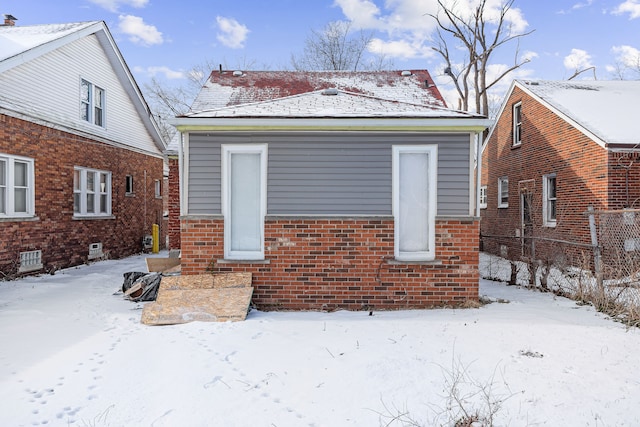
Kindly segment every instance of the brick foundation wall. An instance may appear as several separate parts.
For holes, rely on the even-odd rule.
[[[179,170],[179,160],[177,156],[169,156],[168,161],[169,168],[168,187],[168,211],[169,215],[168,220],[168,249],[181,249],[181,242],[180,203],[180,193]]]
[[[0,114],[0,153],[34,158],[35,168],[35,220],[0,219],[0,271],[6,275],[16,274],[20,251],[41,250],[45,272],[88,262],[89,244],[101,242],[109,258],[119,258],[142,252],[142,237],[152,232],[152,224],[157,223],[161,228],[160,246],[164,248],[162,198],[156,198],[154,180],[163,180],[163,159],[112,146]],[[74,166],[93,168],[112,172],[112,218],[98,219],[73,219],[73,174]],[[133,175],[135,195],[125,195],[125,175]]]
[[[436,262],[410,264],[393,261],[394,249],[393,219],[294,219],[268,218],[265,223],[265,262],[247,263],[223,261],[223,219],[219,217],[201,218],[182,218],[182,275],[245,271],[253,273],[253,303],[260,309],[328,310],[341,309],[357,310],[421,308],[446,305],[457,305],[467,300],[478,301],[478,264],[479,220],[439,219],[436,223]]]

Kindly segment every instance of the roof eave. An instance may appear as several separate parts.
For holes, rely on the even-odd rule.
[[[363,118],[190,118],[180,117],[170,120],[170,124],[182,132],[213,130],[315,130],[431,130],[477,132],[481,132],[490,127],[493,121],[489,119],[477,117],[423,118],[385,118],[381,117]]]

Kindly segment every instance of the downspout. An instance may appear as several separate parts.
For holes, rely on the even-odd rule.
[[[480,190],[482,185],[481,180],[482,159],[481,156],[481,141],[479,137],[479,133],[475,134],[476,141],[475,145],[476,149],[476,184],[475,188],[476,192],[476,199],[475,203],[476,209],[476,217],[480,218]]]
[[[185,143],[184,145],[185,135],[180,131],[179,147],[178,154],[179,192],[180,218],[186,214],[186,185],[184,173],[184,162],[185,154],[184,156]]]

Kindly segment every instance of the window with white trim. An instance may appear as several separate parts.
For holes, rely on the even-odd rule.
[[[435,259],[435,230],[437,179],[437,145],[420,145],[418,146],[393,146],[393,187],[394,245],[395,259],[402,261],[427,261]]]
[[[162,198],[162,191],[161,180],[155,180],[154,183],[155,194],[155,198]]]
[[[125,180],[125,193],[128,195],[134,194],[134,183],[133,176],[131,175],[126,175]]]
[[[105,127],[105,90],[83,79],[81,80],[80,101],[80,111],[81,119],[101,127]]]
[[[35,215],[35,183],[34,160],[30,158],[21,157],[3,154],[0,153],[0,218],[25,217],[30,217]]]
[[[543,214],[544,226],[551,227],[555,227],[557,221],[556,217],[557,213],[557,189],[556,187],[557,179],[555,174],[552,174],[543,176]]]
[[[513,105],[513,145],[516,146],[520,145],[522,141],[521,139],[522,123],[522,106],[521,101]]]
[[[509,199],[509,184],[508,177],[502,177],[498,179],[498,208],[507,208]]]
[[[79,217],[98,217],[111,215],[111,199],[112,195],[111,184],[111,172],[79,167],[74,168],[74,169],[74,216]]]
[[[264,260],[264,220],[266,213],[267,148],[266,144],[251,145],[222,145],[222,195],[224,222],[224,253],[226,259],[243,260]]]
[[[483,184],[480,188],[480,192],[479,205],[481,209],[486,209],[487,207],[487,186]]]

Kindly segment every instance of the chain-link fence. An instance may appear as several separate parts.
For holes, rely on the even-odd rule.
[[[598,211],[598,242],[601,250],[603,272],[603,278],[611,280],[623,280],[640,284],[640,211],[628,209],[615,211]]]

